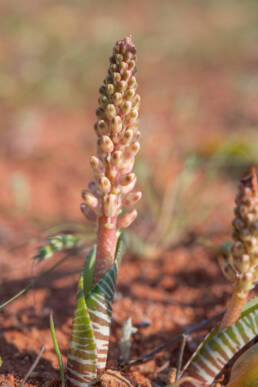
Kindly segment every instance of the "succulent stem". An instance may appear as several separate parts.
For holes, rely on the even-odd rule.
[[[238,319],[247,300],[247,297],[241,298],[243,297],[239,297],[238,292],[234,291],[232,295],[230,300],[228,302],[226,307],[226,311],[224,315],[220,326],[219,331],[221,331],[233,325]]]
[[[101,279],[110,268],[113,263],[115,251],[117,240],[117,231],[116,227],[117,223],[117,216],[112,217],[109,221],[113,227],[107,229],[106,225],[108,220],[106,216],[103,216],[98,219],[98,224],[97,247],[97,252],[95,268],[93,280],[93,286]]]

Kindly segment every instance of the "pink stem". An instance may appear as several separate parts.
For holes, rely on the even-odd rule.
[[[114,261],[114,258],[117,241],[117,215],[109,219],[109,223],[113,225],[113,228],[107,228],[106,226],[108,218],[104,215],[99,218],[98,223],[97,246],[97,253],[95,267],[94,271],[93,284],[94,285],[109,271]]]

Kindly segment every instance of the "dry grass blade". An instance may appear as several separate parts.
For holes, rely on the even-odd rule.
[[[177,364],[176,378],[176,382],[181,376],[181,372],[183,357],[185,347],[188,336],[187,334],[183,334],[182,336],[182,340],[179,353]]]
[[[43,345],[40,351],[40,352],[32,365],[26,374],[23,381],[20,383],[18,387],[24,387],[27,380],[29,378],[33,371],[36,367],[39,361],[42,356],[43,352],[44,352],[45,348]]]
[[[156,349],[140,358],[132,361],[124,366],[123,368],[129,368],[129,367],[144,363],[148,361],[153,358],[156,354],[162,351],[169,346],[173,344],[180,339],[184,335],[188,335],[192,333],[193,332],[200,330],[204,327],[211,322],[218,320],[222,317],[225,312],[225,310],[208,319],[204,320],[199,323],[195,324],[194,326],[190,327],[180,334],[176,336],[162,345],[156,348]]]

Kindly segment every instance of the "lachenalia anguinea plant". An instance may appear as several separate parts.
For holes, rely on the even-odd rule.
[[[94,126],[97,137],[97,156],[92,156],[90,162],[93,172],[94,180],[89,183],[87,190],[83,190],[82,195],[84,201],[81,205],[82,212],[89,220],[97,222],[97,245],[91,251],[86,260],[80,277],[77,296],[77,304],[73,323],[67,363],[67,387],[85,387],[95,384],[97,377],[105,370],[108,349],[113,297],[115,289],[115,283],[123,249],[123,241],[119,230],[129,226],[137,216],[137,211],[132,207],[141,197],[141,192],[133,192],[136,182],[136,175],[132,172],[136,155],[140,148],[139,139],[140,135],[137,122],[140,98],[136,92],[137,88],[136,74],[136,50],[130,35],[116,43],[111,57],[107,76],[104,81],[104,85],[100,87],[99,105],[96,111],[97,121]],[[124,207],[131,207],[128,212],[123,212]]]
[[[235,199],[236,205],[234,212],[233,229],[232,235],[233,241],[228,261],[222,268],[225,275],[232,283],[233,291],[221,323],[214,328],[197,349],[184,368],[181,378],[170,387],[208,387],[212,385],[216,377],[227,363],[248,343],[258,336],[258,297],[247,302],[249,293],[254,286],[258,278],[258,186],[255,168],[252,168],[251,172],[240,180],[239,189]],[[231,380],[227,387],[252,386],[257,380],[257,346],[235,367]]]

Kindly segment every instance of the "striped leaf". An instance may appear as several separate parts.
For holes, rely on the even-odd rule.
[[[216,326],[199,347],[185,367],[183,371],[183,377],[188,376],[194,378],[199,386],[210,386],[216,377],[239,350],[240,350],[258,334],[258,297],[249,303],[248,303],[236,324],[218,333],[217,333],[219,325]],[[186,382],[181,384],[182,387],[190,387],[197,385],[193,382]]]
[[[56,236],[48,238],[48,243],[45,245],[38,248],[38,254],[33,258],[39,261],[40,262],[46,259],[48,259],[52,257],[56,251],[60,251],[73,248],[78,244],[79,240],[78,236],[71,234],[61,234]]]
[[[121,235],[118,240],[114,264],[106,275],[92,288],[91,287],[96,256],[96,246],[92,249],[85,262],[79,282],[75,315],[73,320],[71,337],[68,355],[67,372],[67,387],[84,387],[92,385],[100,373],[104,371],[106,364],[109,341],[111,317],[112,317],[112,306],[115,289],[115,283],[119,266],[121,261],[124,249],[124,243]]]

